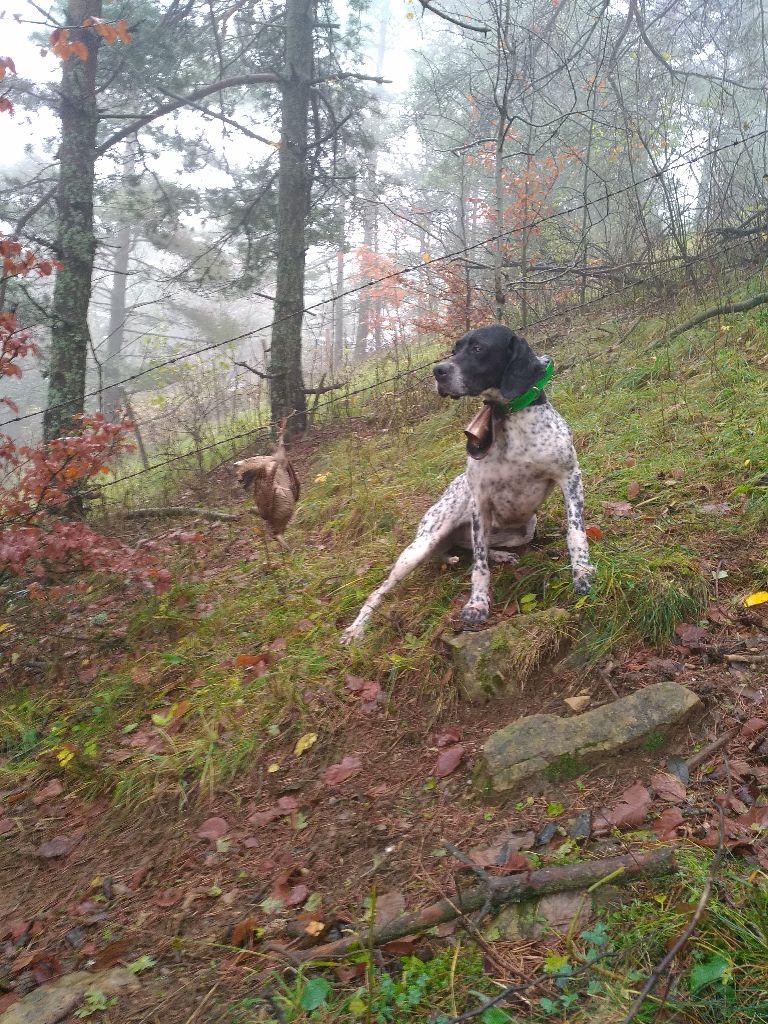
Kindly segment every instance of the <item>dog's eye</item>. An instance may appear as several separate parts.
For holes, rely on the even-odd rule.
[[[482,350],[482,346],[478,344],[474,344],[470,346],[470,351],[473,353],[480,353]]]

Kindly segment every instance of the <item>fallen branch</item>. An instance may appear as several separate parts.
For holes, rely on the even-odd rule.
[[[671,871],[674,865],[672,848],[662,847],[652,850],[616,857],[551,867],[504,877],[489,877],[488,881],[464,890],[453,899],[443,899],[421,910],[404,914],[368,934],[354,934],[324,945],[301,951],[290,951],[271,943],[267,948],[271,951],[287,955],[294,963],[343,956],[355,949],[382,945],[406,935],[420,932],[480,909],[486,905],[491,909],[507,903],[520,902],[546,894],[586,888],[614,872],[619,872],[619,880]]]
[[[661,339],[650,345],[645,351],[648,351],[659,348],[696,326],[719,315],[736,313],[748,311],[757,306],[768,303],[768,292],[762,292],[752,296],[748,299],[738,302],[728,303],[708,309],[688,320]]]
[[[227,522],[235,522],[241,520],[241,515],[221,512],[207,508],[180,506],[162,506],[160,507],[149,507],[132,509],[125,511],[125,517],[129,519],[162,518],[169,518],[179,516],[187,516]]]
[[[726,732],[686,760],[686,764],[689,770],[693,770],[706,761],[715,753],[723,747],[735,737],[741,729],[741,725],[738,725],[726,731]]]

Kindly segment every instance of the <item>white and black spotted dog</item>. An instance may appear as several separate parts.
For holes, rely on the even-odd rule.
[[[483,396],[490,409],[487,419],[492,430],[484,442],[478,443],[469,430],[467,470],[455,479],[420,521],[414,541],[400,555],[384,583],[371,593],[352,624],[342,634],[343,644],[360,637],[371,615],[387,593],[411,571],[430,557],[442,554],[455,545],[472,547],[471,594],[460,615],[467,625],[479,625],[488,619],[491,603],[489,562],[515,562],[516,556],[502,549],[526,544],[534,537],[537,510],[555,484],[560,487],[564,496],[567,520],[567,538],[574,588],[579,595],[588,592],[593,576],[584,524],[581,474],[571,436],[565,421],[548,402],[543,388],[551,373],[551,363],[536,356],[525,340],[503,325],[496,324],[472,330],[460,338],[449,357],[433,366],[439,395],[448,397]]]

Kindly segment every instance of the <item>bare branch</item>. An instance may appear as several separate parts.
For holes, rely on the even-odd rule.
[[[227,89],[248,85],[263,84],[278,84],[282,81],[280,73],[273,71],[262,72],[233,76],[201,87],[184,96],[169,100],[137,118],[107,138],[96,150],[97,157],[102,155],[119,142],[153,121],[184,106],[190,105],[208,96]]]
[[[459,27],[486,35],[490,30],[487,26],[477,26],[456,18],[448,14],[433,7],[431,0],[418,0],[424,10],[434,14],[444,20]]]

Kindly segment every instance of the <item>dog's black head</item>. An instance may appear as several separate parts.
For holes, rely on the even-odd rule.
[[[490,399],[509,401],[521,395],[540,379],[546,364],[536,356],[525,340],[502,324],[493,324],[470,331],[462,336],[456,344],[451,355],[434,366],[433,370],[439,395],[454,398],[480,395],[487,392]],[[536,401],[545,401],[543,394]]]

